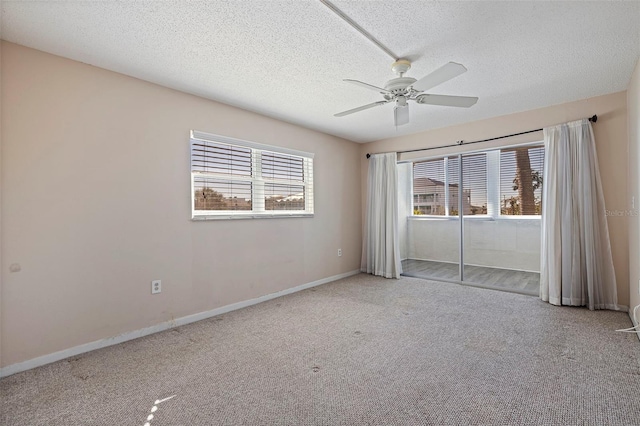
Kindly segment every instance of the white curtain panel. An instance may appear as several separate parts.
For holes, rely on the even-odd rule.
[[[616,284],[604,200],[599,171],[592,125],[585,119],[543,129],[546,149],[543,186],[541,280],[540,296],[543,300],[555,305],[587,306],[591,309],[605,309],[618,310]]]
[[[398,223],[398,185],[397,156],[395,152],[385,154],[374,154],[370,157],[369,162],[367,196],[367,207],[366,212],[361,270],[364,272],[388,278],[399,278],[402,271],[399,246]]]

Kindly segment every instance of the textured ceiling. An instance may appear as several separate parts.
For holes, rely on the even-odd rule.
[[[636,60],[640,55],[640,2],[514,2],[332,1],[335,5],[398,55],[414,61],[408,76],[419,78],[449,61],[463,63],[469,72],[429,91],[428,93],[479,96],[478,104],[468,109],[411,104],[411,124],[395,128],[393,124],[393,105],[389,104],[338,119],[332,114],[382,99],[377,93],[341,81],[347,77],[380,86],[394,76],[390,69],[392,59],[317,1],[290,1],[144,1],[2,1],[1,35],[3,39],[215,100],[359,142],[369,141],[626,90]]]

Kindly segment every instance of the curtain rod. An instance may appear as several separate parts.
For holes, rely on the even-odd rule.
[[[490,138],[476,141],[466,142],[462,140],[458,141],[454,144],[425,148],[400,151],[397,151],[397,153],[404,153],[424,151],[465,145],[487,142],[521,135],[541,131],[544,129],[540,128],[538,129],[530,130],[512,134]],[[594,116],[588,118],[589,121],[595,123],[598,119],[597,115],[592,115]],[[366,157],[370,158],[371,154],[367,152]]]

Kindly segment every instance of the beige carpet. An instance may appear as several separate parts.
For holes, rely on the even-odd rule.
[[[635,336],[612,331],[631,325],[626,313],[553,307],[533,297],[409,278],[391,280],[359,275],[228,314],[69,359],[0,380],[0,424],[7,425],[206,425],[442,425],[446,424],[549,425],[640,425],[640,343]]]

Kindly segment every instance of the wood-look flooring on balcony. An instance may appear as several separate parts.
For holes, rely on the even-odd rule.
[[[524,271],[469,265],[465,265],[464,272],[464,283],[470,285],[537,296],[539,293],[540,273]],[[408,259],[402,261],[403,275],[412,277],[451,281],[459,281],[459,264],[453,263]]]

